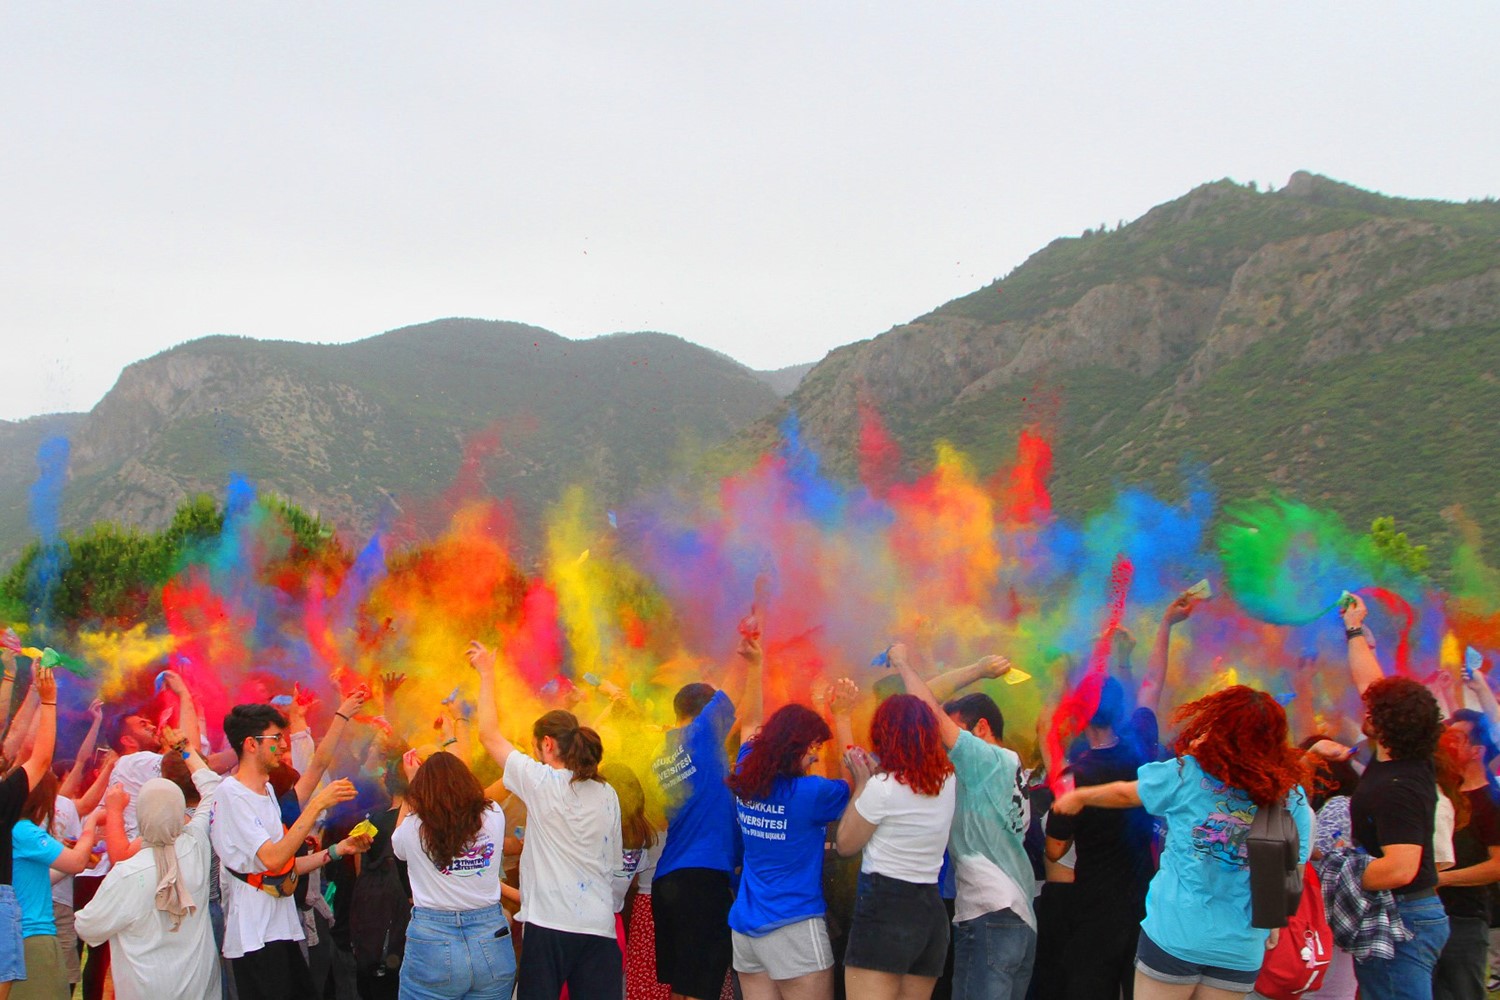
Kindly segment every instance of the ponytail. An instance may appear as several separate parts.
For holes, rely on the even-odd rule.
[[[550,737],[555,741],[559,760],[572,772],[574,782],[586,780],[604,781],[598,771],[603,755],[603,744],[599,734],[592,728],[581,726],[573,713],[562,710],[553,710],[540,717],[533,726],[533,738],[538,742],[545,737]]]

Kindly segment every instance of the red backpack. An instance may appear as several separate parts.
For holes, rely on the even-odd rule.
[[[1307,864],[1303,876],[1303,890],[1297,910],[1290,916],[1286,927],[1282,928],[1277,946],[1267,952],[1255,986],[1255,991],[1269,1000],[1294,1000],[1319,989],[1332,958],[1334,945],[1332,931],[1327,921],[1320,879],[1313,865]]]

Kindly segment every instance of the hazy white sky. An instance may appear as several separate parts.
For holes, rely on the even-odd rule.
[[[0,418],[92,407],[127,363],[210,332],[327,342],[359,339],[402,325],[455,315],[527,321],[573,337],[644,328],[675,333],[763,369],[817,359],[834,346],[874,335],[1002,275],[1054,237],[1129,218],[1213,178],[1280,183],[1301,167],[1391,194],[1458,199],[1500,194],[1500,4],[891,3],[771,2],[225,4],[19,3],[0,6],[0,353],[7,382]]]

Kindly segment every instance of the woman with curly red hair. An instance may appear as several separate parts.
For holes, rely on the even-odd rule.
[[[826,826],[840,817],[850,797],[849,783],[810,774],[822,747],[832,736],[828,723],[810,708],[792,703],[777,710],[743,749],[728,784],[736,799],[736,815],[743,841],[743,864],[740,888],[729,914],[734,964],[746,1000],[780,1000],[784,997],[830,1000],[833,996],[833,957],[826,926],[821,875]]]
[[[1283,801],[1296,821],[1301,846],[1299,864],[1307,862],[1312,839],[1311,812],[1301,785],[1306,776],[1304,755],[1289,745],[1286,713],[1271,695],[1238,684],[1177,708],[1172,720],[1181,726],[1173,747],[1176,759],[1141,765],[1135,781],[1084,787],[1061,796],[1052,810],[1069,816],[1088,806],[1119,808],[1141,806],[1167,821],[1167,835],[1159,870],[1149,887],[1137,951],[1134,993],[1137,1000],[1229,998],[1248,995],[1254,986],[1267,947],[1275,943],[1266,930],[1251,926],[1247,839],[1256,810]]]
[[[848,758],[854,786],[850,802],[839,824],[835,848],[845,857],[864,849],[845,961],[845,985],[848,996],[886,1000],[929,997],[946,961],[950,922],[937,884],[956,803],[956,779],[933,711],[916,696],[899,693],[880,703],[870,726],[875,759],[856,748]]]

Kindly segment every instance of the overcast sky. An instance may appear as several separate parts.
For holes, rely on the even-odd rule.
[[[0,358],[7,384],[0,419],[92,407],[127,363],[212,332],[335,343],[449,315],[526,321],[575,338],[642,328],[678,334],[762,369],[818,359],[831,347],[872,336],[1001,276],[1054,237],[1129,218],[1220,176],[1278,185],[1303,168],[1387,193],[1458,200],[1500,194],[1500,4],[898,3],[765,2],[232,4],[195,2],[13,3],[0,6]]]

